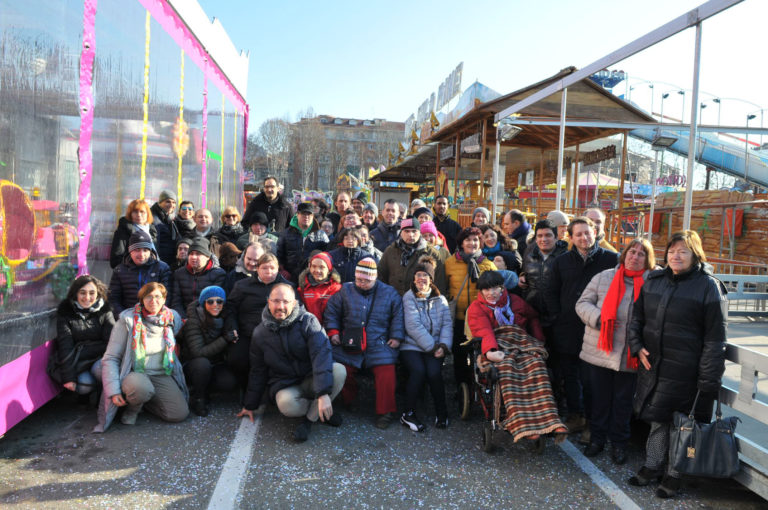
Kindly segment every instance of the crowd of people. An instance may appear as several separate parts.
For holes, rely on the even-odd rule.
[[[409,205],[386,199],[380,209],[363,194],[337,193],[332,208],[321,199],[293,206],[283,197],[277,179],[269,177],[241,216],[235,207],[225,207],[216,229],[211,211],[178,200],[172,191],[162,191],[152,207],[142,200],[131,201],[114,234],[110,261],[113,271],[108,286],[92,276],[78,276],[58,309],[58,334],[54,356],[64,388],[76,393],[100,392],[97,432],[104,432],[120,411],[120,421],[131,426],[143,410],[167,421],[183,421],[191,412],[206,417],[212,396],[233,392],[241,401],[240,417],[250,418],[269,401],[284,415],[298,419],[292,438],[306,442],[316,421],[337,427],[343,424],[338,408],[356,405],[359,372],[370,372],[375,382],[375,425],[382,429],[397,421],[416,432],[450,425],[443,364],[452,355],[455,383],[472,382],[474,364],[501,363],[512,355],[497,336],[500,328],[513,326],[540,344],[549,374],[556,425],[549,431],[578,433],[586,456],[598,456],[608,445],[613,463],[626,463],[632,414],[650,423],[645,464],[628,482],[640,486],[661,479],[656,495],[671,498],[680,488],[680,475],[666,464],[673,411],[689,411],[698,391],[697,417],[708,419],[724,370],[727,292],[708,267],[698,233],[677,232],[667,244],[661,268],[648,241],[636,238],[619,253],[605,238],[603,212],[594,208],[575,218],[554,210],[532,225],[520,210],[507,211],[495,222],[487,208],[477,207],[466,229],[448,215],[448,197],[437,196],[431,209],[418,198]],[[466,340],[480,337],[482,355],[475,360]],[[425,382],[435,410],[428,421],[423,399]],[[399,409],[395,397],[398,383],[404,392],[404,406]]]

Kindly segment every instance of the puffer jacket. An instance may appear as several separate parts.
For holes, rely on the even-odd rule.
[[[125,256],[123,263],[114,268],[109,285],[109,301],[116,319],[123,310],[131,308],[138,303],[138,291],[146,284],[152,282],[158,282],[164,285],[171,295],[172,294],[171,283],[172,274],[169,265],[157,259],[157,253],[153,251],[148,262],[138,267],[129,255]]]
[[[546,306],[545,293],[545,289],[551,278],[552,267],[557,256],[561,255],[567,251],[567,243],[559,239],[550,255],[545,259],[535,242],[529,245],[524,257],[522,270],[525,274],[527,287],[523,293],[523,296],[527,303],[534,307],[539,313],[543,326],[551,326],[551,318]]]
[[[273,283],[265,284],[259,280],[258,274],[254,273],[251,277],[243,279],[235,283],[227,298],[225,305],[225,332],[237,330],[240,338],[250,338],[254,328],[260,324],[262,317],[262,311],[266,307],[268,296],[273,286],[279,283],[285,283],[296,287],[279,273]]]
[[[438,252],[427,244],[423,239],[419,239],[420,246],[409,259],[405,267],[401,265],[401,257],[403,252],[396,242],[387,248],[378,264],[378,279],[392,286],[402,296],[409,290],[413,281],[415,266],[426,257],[431,257],[435,262],[435,274],[433,282],[442,295],[446,292],[447,288],[444,264],[440,260]]]
[[[398,238],[400,230],[399,222],[396,222],[392,225],[388,226],[383,223],[385,222],[379,222],[378,227],[369,233],[370,237],[373,242],[375,247],[383,253],[384,253],[389,246]]]
[[[462,230],[462,228],[459,223],[454,220],[447,215],[442,217],[436,214],[433,221],[439,233],[443,235],[446,243],[446,248],[451,254],[455,252],[457,248],[456,243],[456,239]]]
[[[370,253],[378,265],[382,257],[383,253],[374,246],[372,240],[371,242],[370,238],[367,244],[362,244],[360,247],[364,250]]]
[[[206,287],[213,285],[221,287],[225,287],[226,271],[217,266],[216,268],[213,260],[209,260],[205,268],[197,273],[192,273],[188,266],[177,269],[173,274],[173,290],[172,294],[171,307],[179,313],[182,317],[186,319],[186,309],[189,304],[197,301],[201,291]]]
[[[586,259],[582,257],[575,246],[569,251],[557,257],[552,266],[551,278],[545,289],[546,307],[553,324],[552,348],[556,352],[576,355],[580,352],[584,334],[584,324],[576,313],[575,305],[587,285],[595,275],[607,269],[614,268],[618,263],[619,258],[617,253],[607,251],[596,244],[587,255]]]
[[[366,329],[367,350],[363,353],[352,353],[339,346],[333,345],[333,356],[335,361],[358,368],[363,366],[370,367],[395,363],[400,350],[391,348],[387,343],[390,338],[402,342],[405,337],[402,300],[395,289],[377,280],[372,290],[364,291],[357,288],[354,283],[345,283],[340,291],[329,299],[324,316],[324,322],[329,337],[341,333],[346,325],[363,324],[373,301],[373,307]]]
[[[128,254],[128,245],[130,237],[134,231],[134,224],[128,221],[125,217],[121,217],[118,222],[118,226],[113,235],[110,254],[110,267],[113,269],[119,265]],[[154,245],[157,246],[157,231],[155,225],[151,224],[149,227],[149,234]],[[175,259],[175,250],[174,257]]]
[[[244,399],[244,408],[251,410],[259,408],[264,392],[268,388],[270,397],[273,402],[278,391],[287,387],[301,384],[305,378],[312,375],[314,398],[330,394],[333,386],[333,360],[330,343],[317,318],[306,310],[299,302],[285,320],[278,321],[273,317],[268,308],[264,309],[261,323],[254,331],[250,346],[250,366],[249,379]]]
[[[76,382],[79,373],[90,368],[91,365],[102,357],[106,348],[115,321],[110,304],[102,301],[100,306],[96,310],[88,311],[80,310],[71,300],[66,299],[61,301],[57,309],[57,336],[55,341],[56,355],[59,362],[68,359],[61,367],[60,371],[63,383]],[[77,364],[72,353],[77,345],[82,345]]]
[[[176,260],[176,242],[180,239],[178,230],[176,224],[172,218],[162,209],[157,202],[150,207],[153,218],[153,224],[157,233],[157,237],[156,246],[160,260],[171,266]]]
[[[453,336],[453,325],[447,300],[433,284],[430,296],[426,298],[417,298],[412,289],[408,290],[403,297],[403,304],[405,339],[400,348],[403,351],[409,350],[429,353],[435,351],[441,345],[446,354],[451,352]]]
[[[627,339],[628,325],[631,319],[634,300],[634,283],[633,278],[624,276],[625,292],[623,298],[618,307],[613,339],[613,349],[611,353],[607,353],[597,347],[600,335],[600,327],[601,311],[604,301],[618,268],[612,268],[604,271],[595,276],[587,286],[575,306],[576,312],[585,324],[585,333],[581,351],[579,357],[584,361],[593,365],[617,371],[635,372],[637,370],[627,367]],[[645,271],[643,278],[647,278],[649,271]]]
[[[669,268],[650,272],[633,309],[628,339],[632,354],[636,355],[643,347],[649,351],[650,370],[639,367],[637,389],[634,402],[635,413],[644,421],[670,422],[674,411],[689,413],[698,389],[704,394],[697,404],[695,414],[697,420],[710,422],[714,397],[720,388],[724,368],[727,333],[727,291],[721,282],[714,277],[708,264],[697,264],[686,273],[674,275]]]
[[[446,260],[445,267],[445,272],[447,280],[448,292],[449,300],[457,299],[456,314],[455,320],[464,320],[466,311],[470,303],[476,299],[478,294],[476,283],[468,279],[466,285],[461,290],[464,279],[467,277],[467,265],[462,259],[459,254],[454,254]],[[478,262],[479,273],[481,274],[486,271],[497,269],[494,263],[483,255]],[[460,289],[462,295],[458,296]]]
[[[303,271],[299,277],[301,285],[298,290],[299,295],[308,312],[312,313],[322,325],[324,312],[327,305],[328,300],[341,289],[342,283],[338,272],[334,269],[325,282],[313,285],[310,281],[309,274],[309,269]]]
[[[206,313],[205,309],[196,302],[191,302],[187,308],[187,319],[180,333],[183,361],[187,362],[195,358],[206,358],[214,362],[224,361],[224,352],[227,346],[227,340],[224,334],[224,310],[219,317],[219,325]]]
[[[235,225],[224,225],[212,235],[217,240],[219,245],[229,241],[235,245],[245,232],[245,231],[240,223],[236,223]]]
[[[299,274],[306,268],[308,259],[311,253],[316,250],[325,251],[328,247],[329,242],[326,233],[322,231],[314,220],[309,233],[306,237],[303,237],[301,231],[293,224],[297,224],[294,217],[290,225],[279,235],[277,243],[277,256],[281,266],[291,274],[291,280],[295,283],[299,282]]]
[[[256,212],[261,212],[266,215],[270,223],[269,230],[275,233],[279,233],[288,227],[290,221],[293,214],[293,210],[290,204],[286,200],[283,194],[279,194],[278,197],[274,203],[269,203],[262,191],[253,198],[246,208],[241,221],[242,226],[247,230],[252,222],[252,215]]]
[[[495,337],[494,329],[498,327],[498,323],[495,317],[494,308],[484,298],[482,293],[478,293],[477,299],[472,302],[467,311],[466,320],[473,338],[482,338],[481,349],[483,354],[494,349],[498,349],[498,344]],[[538,313],[520,297],[509,293],[505,289],[495,306],[504,306],[510,299],[510,308],[514,316],[514,324],[522,328],[529,334],[544,343],[544,333],[538,317]]]
[[[103,388],[97,414],[98,422],[93,431],[98,432],[104,432],[110,425],[119,409],[111,400],[111,395],[122,394],[122,381],[133,369],[135,360],[132,347],[131,334],[133,327],[133,307],[121,313],[113,328],[108,345],[102,360],[102,376]],[[171,376],[184,395],[185,400],[189,399],[189,394],[181,364],[178,359],[173,365]],[[173,332],[176,336],[182,327],[182,320],[177,311],[171,310],[174,316]]]
[[[327,253],[331,257],[334,269],[337,271],[341,278],[341,283],[354,282],[355,276],[355,269],[358,262],[364,258],[373,256],[361,248],[351,248],[339,247]]]

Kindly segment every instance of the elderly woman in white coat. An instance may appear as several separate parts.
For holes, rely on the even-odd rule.
[[[110,425],[120,407],[124,407],[120,422],[127,425],[135,425],[138,414],[144,409],[169,422],[181,422],[189,415],[188,401],[189,396],[181,364],[175,353],[176,337],[183,324],[178,312],[165,306],[168,291],[161,283],[151,282],[143,286],[138,293],[139,302],[133,307],[122,312],[113,328],[102,362],[102,375],[103,391],[98,412],[98,422],[93,432],[104,432]]]
[[[442,376],[442,367],[445,356],[450,352],[453,338],[453,322],[447,300],[433,283],[436,261],[430,257],[424,255],[414,267],[414,278],[410,288],[403,296],[404,321],[406,334],[404,342],[400,347],[400,358],[408,373],[408,381],[406,387],[406,408],[400,419],[401,423],[414,431],[421,432],[426,428],[414,411],[426,378],[436,410],[435,428],[446,428],[448,424],[444,382]]]
[[[598,455],[604,448],[607,440],[611,442],[611,457],[614,463],[623,464],[627,459],[626,448],[630,435],[630,421],[637,376],[637,359],[630,355],[627,339],[627,327],[630,321],[634,303],[649,272],[656,265],[652,246],[646,239],[635,239],[624,249],[618,266],[598,273],[590,282],[575,305],[576,312],[586,326],[580,357],[592,392],[592,404],[590,425],[590,442],[584,452],[589,458]]]

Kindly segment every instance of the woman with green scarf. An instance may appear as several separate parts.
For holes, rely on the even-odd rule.
[[[102,433],[108,428],[120,407],[124,408],[121,418],[122,424],[133,425],[143,408],[167,422],[181,422],[189,415],[188,392],[181,365],[175,353],[176,337],[182,325],[182,320],[177,312],[165,306],[167,290],[161,283],[153,282],[143,286],[138,293],[139,302],[132,308],[124,310],[120,315],[114,327],[102,361],[102,375],[103,391],[98,412],[98,424],[93,431]]]

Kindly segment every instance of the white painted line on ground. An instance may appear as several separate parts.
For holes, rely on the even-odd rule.
[[[623,510],[641,510],[641,508],[611,480],[578,450],[570,441],[567,440],[559,444],[560,448],[573,459],[582,471],[589,476],[592,480],[617,506]]]
[[[255,416],[253,424],[249,419],[243,419],[237,432],[208,506],[208,510],[230,510],[236,508],[236,499],[240,493],[251,458],[252,450],[257,438],[262,418],[260,414]]]

